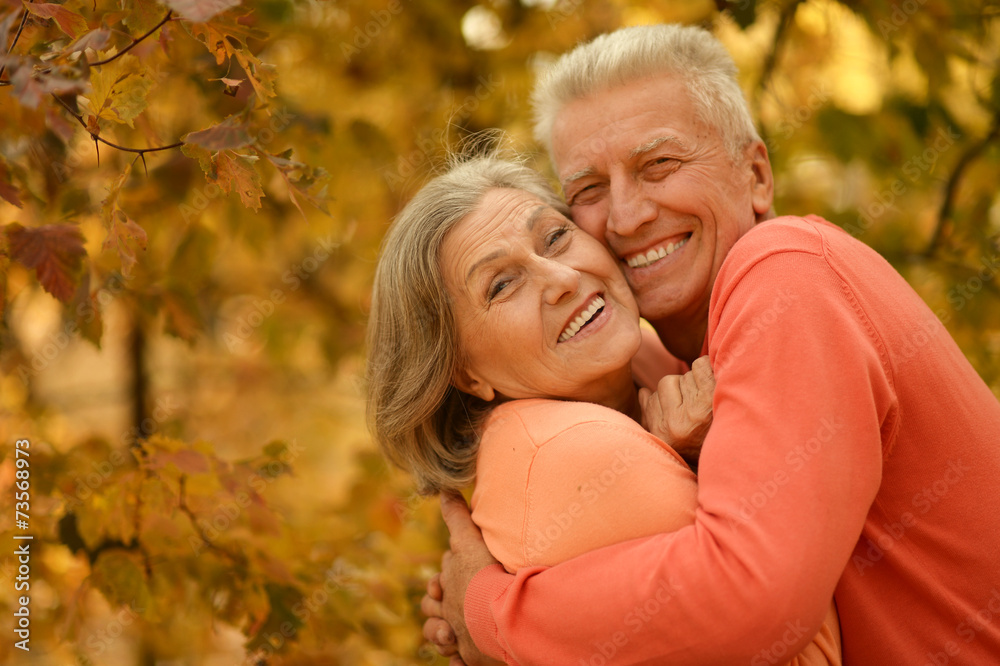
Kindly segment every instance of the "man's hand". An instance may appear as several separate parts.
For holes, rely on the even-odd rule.
[[[665,441],[687,460],[696,462],[702,445],[712,422],[712,404],[715,385],[715,379],[707,357],[700,357],[693,362],[691,371],[683,375],[668,375],[660,381],[655,393],[646,389],[640,389],[639,398],[642,411],[642,425],[650,432]]]
[[[442,574],[433,577],[428,583],[427,592],[421,603],[422,612],[429,617],[424,625],[423,634],[426,639],[435,644],[441,654],[452,657],[449,666],[485,666],[503,663],[492,659],[481,653],[470,638],[464,620],[464,601],[466,591],[471,580],[482,568],[497,563],[486,546],[479,529],[472,521],[468,506],[460,496],[441,494],[442,514],[450,533],[449,551],[444,554],[442,561]]]

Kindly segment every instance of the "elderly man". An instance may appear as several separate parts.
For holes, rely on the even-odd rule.
[[[717,378],[714,422],[700,455],[697,523],[679,531],[611,546],[550,568],[528,568],[510,576],[489,556],[462,502],[447,499],[442,507],[453,536],[440,579],[432,580],[423,607],[430,616],[424,634],[448,650],[453,626],[462,655],[471,663],[478,660],[467,636],[486,654],[516,664],[776,664],[794,656],[814,635],[834,593],[841,621],[845,664],[1000,664],[1000,406],[935,316],[897,273],[872,250],[819,217],[773,217],[771,165],[736,82],[736,68],[718,41],[696,27],[658,26],[624,29],[579,47],[562,58],[535,93],[539,138],[548,145],[575,222],[617,254],[642,311],[673,354],[687,361],[708,353]]]

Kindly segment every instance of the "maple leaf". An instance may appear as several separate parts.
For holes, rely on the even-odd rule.
[[[18,189],[9,181],[7,168],[5,164],[0,161],[0,197],[17,207],[22,209],[22,203],[20,199]]]
[[[4,227],[12,258],[27,267],[35,269],[38,281],[45,290],[63,302],[67,302],[73,297],[75,289],[74,281],[86,252],[83,245],[84,238],[78,227],[69,224],[51,225],[28,229],[15,222]]]
[[[87,21],[79,14],[57,4],[45,3],[41,4],[31,3],[25,3],[24,5],[28,12],[41,18],[53,19],[61,30],[70,37],[75,38],[88,31]]]
[[[258,158],[236,154],[229,151],[222,151],[216,156],[217,182],[224,192],[229,192],[235,187],[244,205],[256,211],[261,207],[260,198],[264,196],[261,186],[259,175],[254,167],[254,163]]]
[[[131,277],[131,272],[137,262],[136,256],[128,241],[132,241],[140,250],[146,250],[147,234],[137,223],[126,215],[121,209],[114,211],[112,224],[107,237],[102,245],[102,249],[116,249],[122,264],[122,273],[126,278]]]
[[[226,10],[239,5],[241,0],[163,0],[166,5],[185,18],[195,22],[205,22],[222,12]]]
[[[99,119],[104,119],[134,127],[133,121],[147,106],[147,96],[154,83],[143,75],[140,60],[130,55],[126,55],[107,64],[92,70],[90,78],[91,90],[86,98],[92,114]],[[114,55],[115,51],[111,50],[107,54]]]
[[[184,143],[197,145],[211,151],[238,148],[250,144],[251,140],[246,125],[238,124],[234,117],[230,116],[220,123],[206,129],[189,133],[181,138]]]

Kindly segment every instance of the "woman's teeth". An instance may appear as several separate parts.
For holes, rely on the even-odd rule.
[[[564,330],[559,338],[559,342],[564,342],[574,337],[579,331],[599,310],[605,306],[605,301],[601,296],[597,296],[592,302],[586,310],[585,310]]]
[[[644,255],[642,254],[633,257],[626,262],[628,266],[634,268],[647,266],[664,257],[672,253],[684,245],[689,239],[689,237],[675,243],[668,243],[666,247],[651,250]]]

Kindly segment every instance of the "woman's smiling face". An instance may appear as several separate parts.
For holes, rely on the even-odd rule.
[[[512,398],[547,397],[598,402],[621,372],[629,372],[629,364],[638,349],[640,340],[637,306],[617,262],[601,243],[580,230],[570,220],[529,193],[512,189],[489,189],[477,209],[452,228],[444,239],[439,258],[447,290],[452,301],[459,337],[462,366],[453,381],[458,388],[488,401],[497,396]]]

